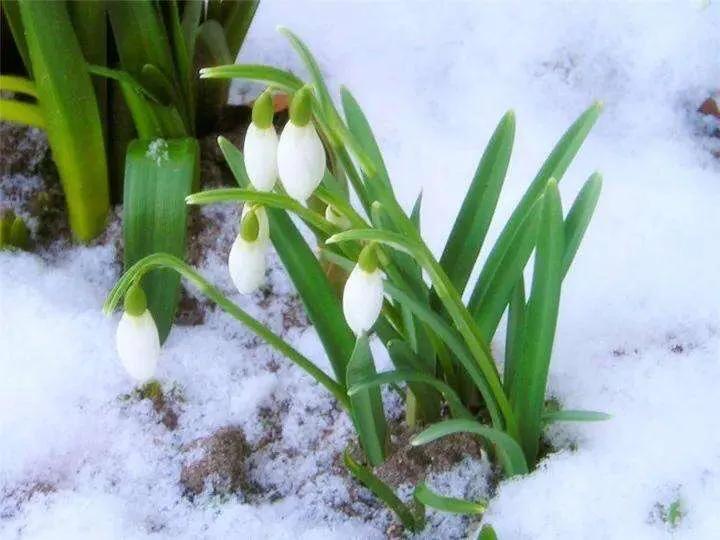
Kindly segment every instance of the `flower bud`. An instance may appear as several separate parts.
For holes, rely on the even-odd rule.
[[[241,221],[240,231],[231,248],[228,260],[228,266],[231,278],[236,287],[241,294],[251,294],[264,282],[266,266],[266,255],[269,239],[269,231],[267,217],[264,208],[257,206],[246,206]]]
[[[246,132],[243,149],[245,166],[248,177],[254,188],[259,191],[271,191],[275,185],[278,175],[277,161],[278,137],[272,122],[273,116],[273,110],[272,97],[269,90],[265,90],[256,101],[253,107],[252,120]]]
[[[325,172],[326,164],[326,157],[324,148],[311,119],[311,90],[306,86],[299,90],[293,98],[290,109],[290,119],[286,124],[280,136],[277,154],[277,164],[279,175],[285,189],[290,196],[302,202],[306,201],[321,182]]]
[[[377,264],[377,258],[374,243],[364,247],[359,258],[358,263],[352,271],[345,285],[343,296],[343,309],[346,320],[350,328],[357,336],[370,330],[376,321],[381,311],[383,302],[383,275]]]
[[[116,344],[119,357],[122,364],[130,376],[140,382],[146,382],[154,376],[160,353],[160,343],[158,331],[154,320],[147,307],[146,298],[142,289],[137,283],[130,287],[125,296],[125,309],[118,326],[116,334]]]

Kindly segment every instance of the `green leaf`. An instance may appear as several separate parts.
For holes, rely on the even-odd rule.
[[[609,420],[612,416],[604,412],[581,410],[560,410],[556,411],[546,411],[543,413],[542,420],[543,424],[546,425],[558,422],[593,422]]]
[[[417,383],[432,387],[443,395],[449,406],[453,416],[468,419],[474,419],[473,415],[465,408],[456,392],[448,385],[442,381],[432,376],[415,369],[400,369],[398,366],[398,370],[383,372],[371,377],[358,381],[349,387],[348,392],[350,396],[366,388],[388,384],[396,384],[402,382],[407,382],[408,384]]]
[[[241,48],[256,12],[259,2],[256,0],[250,0],[239,2],[225,2],[223,6],[223,18],[222,23],[227,40],[227,45],[232,57],[232,62],[236,58]]]
[[[338,381],[345,387],[346,368],[355,344],[355,338],[345,320],[340,303],[317,258],[285,211],[273,208],[267,208],[271,240],[302,300],[310,320],[314,326],[329,358]],[[242,153],[224,137],[218,137],[218,143],[232,172],[241,188],[249,186]]]
[[[349,410],[349,401],[342,387],[333,380],[311,361],[270,330],[262,323],[255,319],[231,301],[197,272],[179,258],[166,253],[156,253],[143,258],[125,271],[108,295],[102,310],[107,314],[112,313],[120,304],[124,296],[132,285],[141,281],[147,273],[155,271],[173,271],[191,283],[204,295],[214,302],[226,312],[243,324],[283,355],[289,359],[310,375],[330,392],[346,410]]]
[[[420,531],[424,525],[424,515],[416,516],[410,508],[397,497],[392,489],[375,475],[373,473],[371,469],[360,464],[353,459],[347,449],[343,455],[344,464],[353,476],[373,493],[377,497],[381,500],[396,514],[404,526],[411,531],[416,532]]]
[[[199,165],[199,145],[194,138],[172,140],[133,140],[129,146],[126,161],[123,217],[124,255],[124,265],[126,269],[148,255],[158,252],[168,253],[179,258],[185,258],[187,211],[184,201],[197,178]],[[144,277],[143,288],[148,298],[148,306],[158,327],[161,341],[165,340],[170,330],[180,294],[180,276],[172,270],[155,270]]]
[[[521,360],[516,366],[510,396],[520,430],[520,440],[528,463],[535,463],[537,456],[548,374],[558,314],[562,276],[562,265],[564,250],[564,225],[560,195],[555,181],[551,178],[544,196],[541,222],[534,265],[532,287],[527,306],[524,332],[524,342]]]
[[[235,79],[233,78],[248,80],[274,86],[287,92],[293,93],[300,89],[303,85],[303,81],[291,73],[271,66],[252,64],[238,64],[230,65],[201,68],[200,73],[200,79]]]
[[[464,290],[488,231],[507,171],[512,150],[515,130],[515,114],[511,111],[503,116],[495,130],[484,152],[456,219],[439,262],[455,286],[461,294]]]
[[[477,540],[497,540],[497,535],[493,527],[489,524],[485,524],[481,529],[478,535]]]
[[[204,22],[198,27],[194,61],[196,65],[202,66],[209,65],[222,65],[234,63],[235,58],[229,49],[223,29],[219,21],[210,19]],[[198,127],[203,132],[211,131],[216,124],[221,113],[222,107],[227,103],[231,80],[223,79],[214,79],[206,81],[198,86],[197,100],[198,120]]]
[[[510,395],[517,365],[521,362],[521,357],[523,342],[523,337],[522,332],[525,325],[525,311],[526,307],[524,278],[520,277],[514,288],[510,301],[507,322],[507,327],[505,349],[505,358],[503,380],[506,395]]]
[[[508,244],[508,248],[498,262],[494,274],[485,276],[482,282],[478,282],[468,305],[484,338],[489,342],[493,337],[509,299],[516,284],[523,275],[523,271],[534,249],[541,215],[541,204],[536,203],[520,226],[515,229],[515,233]]]
[[[423,445],[448,435],[459,433],[468,433],[477,434],[495,447],[506,475],[511,476],[528,473],[528,469],[522,449],[514,439],[504,432],[472,420],[455,419],[440,422],[429,427],[414,437],[411,441],[412,446]]]
[[[70,224],[74,237],[81,241],[89,241],[104,229],[109,209],[109,185],[103,131],[98,107],[90,77],[85,67],[85,61],[64,3],[58,2],[36,2],[24,0],[19,5],[30,57],[36,74],[35,87],[46,124],[45,128],[66,198]]]
[[[578,151],[601,112],[602,104],[598,102],[589,107],[570,127],[560,139],[544,163],[540,170],[516,207],[495,243],[480,273],[467,308],[477,318],[481,312],[481,301],[484,297],[483,291],[486,286],[486,282],[499,272],[498,268],[511,250],[511,245],[517,234],[517,230],[532,211],[534,205],[544,192],[550,178],[555,178],[558,182],[562,177]],[[508,289],[506,303],[508,302],[512,289]]]
[[[22,94],[37,98],[37,91],[33,82],[27,78],[10,75],[0,75],[0,90]]]
[[[0,99],[0,120],[35,127],[43,129],[47,126],[43,112],[38,105],[34,105],[30,103],[9,99]]]
[[[413,494],[414,498],[423,505],[445,512],[458,514],[471,515],[481,515],[487,510],[487,501],[475,502],[457,498],[443,496],[436,493],[432,490],[423,482],[416,486]]]
[[[357,431],[360,443],[370,463],[374,466],[382,464],[385,458],[385,444],[387,433],[387,428],[380,391],[379,387],[369,387],[356,392],[350,397],[351,415]],[[346,381],[348,385],[352,385],[359,381],[376,375],[375,368],[370,349],[367,335],[359,336],[347,367]]]
[[[130,2],[108,1],[108,11],[117,49],[122,67],[137,78],[146,64],[154,65],[167,77],[173,81],[175,70],[169,40],[162,20],[154,2],[147,0],[139,0]]]
[[[594,173],[586,182],[577,196],[565,220],[565,251],[563,259],[563,277],[567,274],[592,217],[598,202],[602,186],[602,176],[598,173]]]
[[[419,233],[420,232],[421,226],[421,209],[423,192],[421,191],[416,199],[412,209],[410,219],[413,224]]]
[[[290,211],[299,217],[314,229],[323,233],[324,237],[332,235],[340,230],[337,226],[329,222],[321,216],[289,196],[266,192],[257,191],[250,189],[226,188],[220,188],[193,194],[187,197],[186,203],[192,205],[204,205],[222,202],[241,202],[248,201],[266,206]]]

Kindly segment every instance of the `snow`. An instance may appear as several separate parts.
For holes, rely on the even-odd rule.
[[[717,239],[720,235],[718,141],[706,136],[719,125],[694,113],[720,80],[720,9],[717,4],[590,4],[288,3],[267,1],[261,4],[239,60],[269,63],[306,73],[275,26],[282,23],[299,34],[316,54],[332,88],[347,84],[363,107],[378,136],[391,175],[406,208],[423,189],[423,225],[432,248],[439,251],[490,132],[506,109],[517,111],[517,133],[510,173],[491,234],[495,234],[552,146],[574,118],[595,99],[603,99],[606,110],[561,185],[566,208],[588,174],[600,169],[605,179],[599,209],[566,282],[550,379],[551,393],[567,407],[609,411],[610,422],[552,427],[549,438],[558,448],[531,475],[503,482],[492,492],[486,462],[465,462],[429,481],[448,495],[490,498],[484,521],[494,524],[500,539],[611,538],[713,538],[720,529],[720,434],[717,419],[720,402],[720,279]],[[175,328],[163,350],[158,376],[167,392],[178,388],[178,429],[168,431],[149,402],[124,397],[133,390],[115,355],[113,337],[118,317],[104,318],[99,309],[119,270],[114,245],[72,248],[51,257],[0,252],[0,538],[223,538],[240,534],[249,538],[382,538],[393,519],[368,493],[343,476],[336,457],[353,435],[350,423],[322,388],[223,313],[209,311],[202,326]],[[296,306],[292,288],[275,260],[268,275],[270,295],[234,296],[224,257],[234,237],[238,211],[226,206],[202,209],[203,215],[226,219],[215,240],[218,250],[199,263],[200,271],[253,315],[262,319],[325,369],[330,369],[313,329],[285,322]],[[249,475],[261,492],[222,499],[207,492],[191,501],[178,483],[186,445],[227,425],[241,426],[255,451],[249,458]],[[426,537],[464,537],[478,523],[433,513]],[[685,514],[674,529],[660,517],[678,499]],[[235,85],[235,100],[259,90],[256,86]]]

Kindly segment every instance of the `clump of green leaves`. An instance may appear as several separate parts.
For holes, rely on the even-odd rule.
[[[408,424],[425,427],[411,442],[420,445],[454,433],[471,433],[482,440],[508,476],[527,473],[536,463],[542,428],[552,421],[600,420],[605,416],[590,411],[545,411],[546,389],[562,286],[595,209],[603,180],[597,172],[591,175],[565,214],[558,185],[601,112],[601,103],[590,105],[562,136],[530,184],[481,265],[479,277],[474,284],[468,282],[487,237],[511,157],[516,121],[512,111],[504,115],[489,140],[439,260],[423,240],[421,229],[421,197],[408,212],[400,206],[371,128],[358,103],[346,88],[341,89],[342,116],[335,105],[313,55],[296,35],[281,28],[309,70],[312,118],[329,155],[329,168],[306,206],[287,196],[279,185],[274,192],[257,191],[250,185],[241,151],[221,137],[218,143],[240,187],[195,193],[186,199],[190,205],[233,201],[263,205],[267,210],[270,238],[308,312],[333,367],[334,378],[327,376],[311,361],[253,319],[175,257],[157,253],[139,261],[122,277],[107,299],[106,310],[112,310],[133,281],[159,266],[173,269],[196,284],[200,290],[301,367],[334,395],[351,417],[368,464],[375,467],[387,458],[388,427],[378,387],[405,384]],[[380,315],[371,331],[387,349],[395,370],[376,374],[367,332],[355,336],[346,323],[340,301],[325,271],[330,267],[350,273],[369,245],[386,278],[383,283],[385,296]],[[388,504],[411,531],[422,527],[425,506],[462,513],[482,513],[485,504],[441,496],[422,483],[415,491],[415,509],[403,503],[369,468],[346,455],[346,464],[354,476]],[[263,83],[290,94],[309,91],[303,80],[288,72],[263,65],[229,65],[202,69],[203,78],[239,78]],[[500,371],[490,345],[504,312],[508,311],[504,371]],[[320,249],[320,261],[289,215],[294,214],[314,232]],[[529,290],[525,288],[524,273],[534,253],[533,278]],[[351,189],[361,203],[357,211],[350,202]]]

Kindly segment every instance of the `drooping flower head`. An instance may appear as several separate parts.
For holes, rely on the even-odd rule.
[[[262,206],[256,206],[246,205],[241,220],[240,231],[231,248],[228,261],[229,272],[233,282],[240,293],[249,294],[255,291],[264,281],[266,266],[266,254],[269,243],[269,229],[267,217],[265,210]]]
[[[381,311],[383,302],[383,275],[378,263],[375,244],[371,243],[364,247],[360,254],[358,262],[347,279],[343,294],[343,311],[347,322],[352,331],[357,335],[368,332],[376,321]]]
[[[145,382],[154,377],[160,353],[160,343],[158,331],[153,318],[147,307],[147,300],[143,290],[139,284],[133,284],[125,294],[124,311],[118,326],[116,334],[116,344],[119,357],[122,364],[130,376],[140,382]]]
[[[310,87],[305,86],[294,94],[290,107],[289,120],[286,124],[280,136],[277,155],[277,163],[279,175],[286,192],[292,197],[301,202],[305,202],[321,182],[325,172],[326,164],[326,157],[324,148],[312,121],[312,93]]]
[[[273,124],[274,111],[271,92],[268,88],[256,99],[252,111],[252,121],[247,130],[243,147],[245,168],[249,179],[254,188],[259,191],[271,191],[275,185],[278,175],[277,157],[278,143],[278,137]]]

